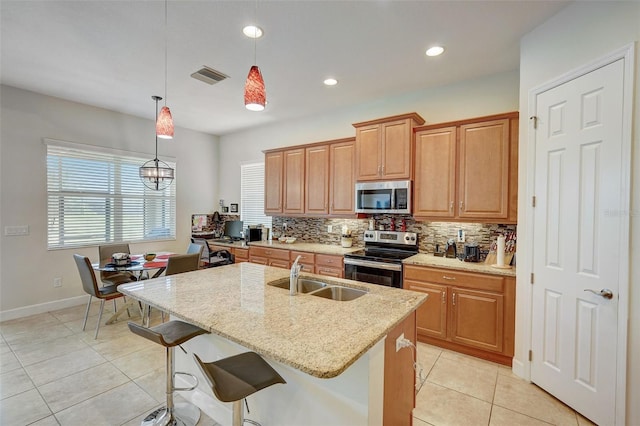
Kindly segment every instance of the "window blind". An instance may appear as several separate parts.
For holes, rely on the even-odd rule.
[[[135,242],[176,238],[176,204],[175,183],[162,191],[156,191],[146,188],[139,177],[139,167],[149,159],[134,154],[102,148],[47,140],[47,145],[48,249],[58,249],[118,242]],[[175,163],[166,162],[175,169]]]
[[[271,228],[272,222],[271,217],[264,215],[264,181],[265,167],[264,162],[241,164],[241,204],[240,209],[243,226],[258,225],[262,224],[266,227]]]

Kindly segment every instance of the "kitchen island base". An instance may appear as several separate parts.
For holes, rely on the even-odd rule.
[[[348,426],[357,425],[378,426],[383,424],[384,357],[385,339],[377,343],[341,374],[336,377],[328,379],[317,378],[268,358],[264,359],[286,380],[287,384],[272,386],[247,397],[250,413],[245,413],[246,418],[259,422],[262,426],[277,425],[343,425]],[[231,425],[232,413],[232,403],[223,403],[216,399],[193,359],[194,353],[207,363],[251,350],[216,335],[212,334],[199,336],[183,345],[188,354],[176,350],[176,370],[194,374],[199,380],[198,388],[191,392],[180,392],[181,396],[198,406],[204,413],[223,426]],[[177,376],[176,381],[178,386],[188,384]]]

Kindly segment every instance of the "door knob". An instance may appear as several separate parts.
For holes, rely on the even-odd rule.
[[[605,289],[600,290],[599,292],[591,289],[585,289],[584,291],[590,292],[597,295],[601,296],[606,299],[612,299],[613,297],[613,292],[610,290],[605,288]]]

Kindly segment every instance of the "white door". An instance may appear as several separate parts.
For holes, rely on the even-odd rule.
[[[619,256],[629,255],[619,244],[623,213],[618,211],[622,199],[621,174],[622,152],[623,60],[619,60],[540,94],[536,98],[537,129],[535,133],[535,191],[533,259],[532,353],[531,380],[597,424],[612,426],[615,422],[618,294],[619,280]]]

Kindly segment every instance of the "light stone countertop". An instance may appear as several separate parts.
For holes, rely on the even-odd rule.
[[[278,241],[267,241],[261,242],[255,241],[248,243],[252,246],[274,248],[276,248],[297,251],[308,252],[319,254],[342,255],[363,249],[359,247],[344,248],[338,245],[323,244],[317,243],[306,243],[302,242],[286,243],[281,243]]]
[[[516,277],[516,269],[513,267],[509,269],[504,269],[496,268],[484,263],[465,262],[455,259],[435,256],[432,254],[421,253],[407,258],[402,262],[406,265],[411,265],[433,267],[443,268],[462,271],[481,273],[513,277]]]
[[[417,292],[304,273],[300,276],[311,276],[323,281],[337,282],[346,286],[368,289],[368,293],[352,301],[340,302],[307,294],[289,295],[289,290],[267,285],[270,281],[289,277],[289,270],[248,263],[241,263],[120,285],[117,290],[130,297],[143,302],[203,328],[263,355],[319,378],[333,378],[345,370],[426,300],[426,295]]]

